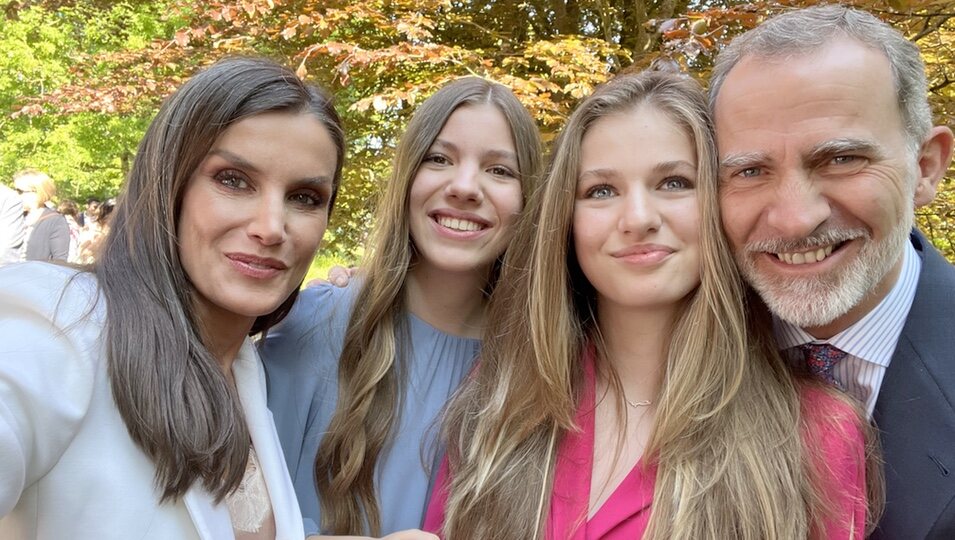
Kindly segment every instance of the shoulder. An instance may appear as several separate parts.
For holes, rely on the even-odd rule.
[[[290,336],[314,329],[319,329],[325,326],[339,326],[347,322],[350,315],[352,306],[357,295],[358,287],[354,285],[342,288],[329,284],[318,285],[301,290],[289,315],[270,334],[269,338],[282,335]]]
[[[358,285],[354,282],[345,287],[339,287],[328,283],[306,288],[301,291],[292,312],[299,318],[324,319],[347,317],[359,289]]]
[[[951,362],[951,352],[955,344],[955,334],[950,330],[955,322],[955,267],[917,231],[910,239],[923,260],[917,287],[894,358],[917,358],[926,365],[931,376],[940,380],[944,388],[955,388],[955,363]],[[890,371],[898,363],[894,359],[889,366]]]
[[[922,258],[922,268],[919,283],[920,288],[925,287],[951,292],[955,290],[955,266],[945,258],[939,250],[920,232],[914,231],[910,238],[913,245]],[[951,297],[947,297],[947,301],[951,301]]]
[[[285,319],[268,332],[266,338],[260,345],[260,353],[267,366],[282,364],[296,363],[306,358],[313,360],[315,356],[327,356],[321,351],[331,351],[341,345],[358,287],[353,284],[343,289],[330,284],[325,284],[315,287],[309,287],[301,291],[291,311]]]
[[[68,224],[64,215],[61,214],[52,209],[46,208],[36,225],[37,228],[44,227],[50,228],[64,226],[68,227]]]
[[[105,301],[99,298],[95,277],[69,268],[38,261],[0,267],[0,405],[0,455],[4,455],[3,466],[8,482],[0,482],[0,515],[5,514],[28,488],[35,496],[36,490],[30,487],[44,478],[58,464],[63,453],[75,442],[90,409],[98,404],[107,407],[113,406],[108,380],[103,340]],[[63,462],[63,471],[69,471],[76,462]],[[94,434],[104,426],[102,422],[90,428]]]
[[[18,208],[22,213],[22,203],[19,196],[11,189],[5,185],[0,184],[0,209],[9,209]]]
[[[91,273],[81,272],[74,268],[43,262],[26,262],[0,267],[0,303],[3,307],[2,311],[10,315],[29,312],[40,313],[64,326],[68,326],[88,317],[99,319],[105,315],[105,300],[101,297],[95,276]]]

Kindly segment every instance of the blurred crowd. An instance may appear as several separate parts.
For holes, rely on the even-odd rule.
[[[88,265],[94,261],[100,242],[108,229],[109,217],[115,205],[115,199],[103,200],[88,198],[84,207],[72,200],[58,198],[55,184],[49,175],[38,170],[28,169],[19,172],[13,176],[12,188],[0,183],[0,265],[27,260],[63,261]]]

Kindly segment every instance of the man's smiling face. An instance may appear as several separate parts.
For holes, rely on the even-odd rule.
[[[877,304],[889,291],[899,271],[904,244],[912,227],[914,196],[918,178],[917,155],[908,139],[897,103],[889,61],[882,53],[844,37],[812,53],[783,60],[746,57],[729,72],[715,103],[714,110],[720,159],[721,205],[724,226],[744,275],[778,316],[799,326],[830,335],[849,325]]]

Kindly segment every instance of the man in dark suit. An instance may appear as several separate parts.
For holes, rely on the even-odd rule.
[[[950,128],[932,125],[924,68],[917,48],[892,28],[868,14],[836,5],[793,11],[767,21],[737,39],[719,55],[711,82],[710,93],[720,155],[720,190],[724,226],[744,276],[775,314],[778,343],[791,359],[858,398],[879,427],[885,460],[886,508],[873,539],[955,538],[955,271],[914,227],[914,208],[930,202],[952,159],[953,135]]]

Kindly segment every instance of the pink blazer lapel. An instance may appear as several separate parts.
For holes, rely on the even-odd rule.
[[[588,347],[581,360],[584,364],[584,387],[576,419],[578,431],[566,435],[559,447],[546,538],[550,540],[584,540],[588,538],[616,537],[623,533],[625,537],[639,537],[645,530],[653,497],[657,467],[652,463],[645,468],[643,459],[638,463],[604,503],[591,521],[587,520],[592,477],[595,424],[595,381],[594,352],[592,347]]]

